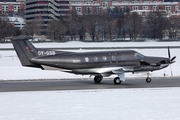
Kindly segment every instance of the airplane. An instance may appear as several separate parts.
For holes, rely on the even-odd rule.
[[[173,63],[176,57],[171,58],[169,47],[168,48],[168,58],[164,57],[159,57],[147,56],[143,55],[136,51],[132,50],[119,50],[107,51],[85,52],[74,52],[62,51],[58,51],[47,49],[39,49],[35,48],[31,42],[28,40],[32,38],[31,37],[24,35],[20,36],[17,36],[12,38],[11,40],[15,50],[19,58],[22,65],[22,66],[40,68],[43,70],[59,70],[63,72],[66,72],[76,74],[87,75],[94,76],[94,81],[95,83],[99,83],[102,81],[103,77],[108,77],[114,74],[118,76],[113,79],[114,84],[120,84],[125,81],[125,73],[129,72],[133,73],[140,72],[147,72],[147,73],[162,69],[167,67]],[[149,74],[147,74],[146,82],[149,83],[151,82],[151,77],[150,79]]]

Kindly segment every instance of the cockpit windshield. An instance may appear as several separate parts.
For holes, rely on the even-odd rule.
[[[144,55],[143,55],[139,53],[136,53],[134,54],[136,58],[140,59],[144,58]]]

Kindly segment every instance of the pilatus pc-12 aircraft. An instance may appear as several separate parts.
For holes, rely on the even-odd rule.
[[[118,76],[114,78],[114,84],[121,84],[121,82],[125,82],[125,73],[128,72],[133,72],[131,73],[140,72],[146,72],[158,70],[162,69],[166,67],[175,62],[174,59],[175,61],[176,56],[172,58],[171,59],[169,47],[168,48],[168,53],[169,57],[168,58],[162,57],[155,57],[145,56],[133,50],[126,50],[120,51],[122,50],[110,51],[88,52],[75,52],[57,51],[46,49],[36,49],[29,41],[30,37],[26,36],[18,36],[20,37],[16,37],[12,38],[12,42],[15,50],[21,62],[22,66],[31,67],[41,68],[43,70],[59,70],[65,72],[73,73],[75,74],[88,75],[95,76],[94,78],[94,82],[96,83],[100,83],[103,78],[103,77],[107,77],[113,75],[111,74],[115,74]],[[151,78],[147,74],[146,82],[149,83],[151,82]]]

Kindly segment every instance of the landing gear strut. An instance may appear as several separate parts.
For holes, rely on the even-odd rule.
[[[114,84],[121,84],[121,81],[119,77],[115,77],[117,78],[114,78]]]
[[[103,78],[103,76],[95,76],[94,79],[95,84],[96,83],[100,83]]]

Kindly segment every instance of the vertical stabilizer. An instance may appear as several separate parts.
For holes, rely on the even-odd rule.
[[[33,67],[40,67],[40,65],[32,63],[31,60],[33,58],[37,56],[37,49],[32,45],[33,44],[29,41],[30,37],[25,35],[24,36],[20,36],[12,38],[11,40],[15,50],[20,60],[22,65],[24,66]]]

